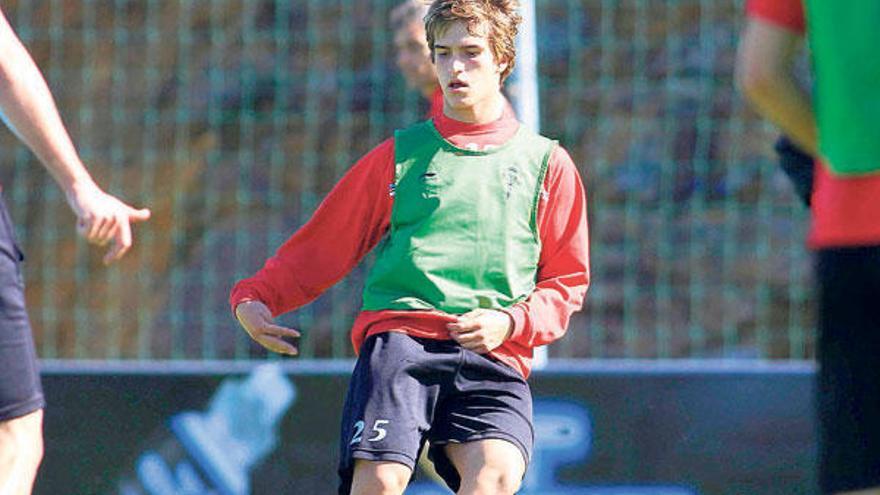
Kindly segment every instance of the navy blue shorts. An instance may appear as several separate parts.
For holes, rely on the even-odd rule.
[[[15,239],[12,223],[4,202],[0,196],[0,421],[16,418],[43,408],[45,404],[42,390],[31,328],[25,306],[23,281],[21,271],[23,256]]]
[[[532,399],[529,385],[517,371],[494,359],[462,348],[456,342],[414,338],[402,333],[390,332],[372,336],[364,342],[351,380],[344,408],[341,432],[339,473],[340,479],[339,494],[350,494],[355,459],[398,462],[414,468],[426,440],[430,442],[429,456],[437,472],[454,492],[460,485],[459,474],[444,452],[445,444],[490,439],[502,439],[510,442],[520,450],[527,464],[530,458],[534,439],[532,420]]]
[[[880,355],[880,305],[876,299],[880,289],[880,246],[827,249],[817,252],[817,280],[819,285],[818,386],[817,402],[819,421],[819,477],[822,493],[850,492],[880,486],[880,367],[877,360]]]

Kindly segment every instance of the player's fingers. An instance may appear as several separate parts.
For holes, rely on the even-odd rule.
[[[115,225],[115,218],[111,216],[112,217],[101,217],[93,226],[92,231],[90,234],[90,242],[100,246],[105,246],[112,240],[113,234],[113,229]]]
[[[488,352],[487,339],[485,332],[477,331],[463,334],[459,334],[460,339],[457,339],[458,343],[464,348],[481,354]]]
[[[475,320],[467,320],[461,319],[457,321],[449,323],[446,326],[448,331],[458,333],[463,333],[472,332],[477,330],[481,328],[480,323]]]
[[[482,339],[476,338],[478,339],[469,339],[460,341],[459,345],[464,348],[481,354],[488,352],[488,349],[485,343]]]
[[[263,325],[260,329],[260,333],[264,335],[269,335],[278,337],[291,338],[299,338],[301,334],[297,331],[293,329],[270,323]]]
[[[132,244],[132,240],[130,227],[128,223],[123,221],[119,226],[116,232],[116,236],[114,240],[114,244],[104,257],[104,264],[108,265],[122,258],[130,248]]]
[[[96,232],[100,219],[92,216],[85,219],[83,225],[83,236],[88,242],[92,242],[94,236],[93,232]]]
[[[124,246],[117,243],[114,243],[104,256],[103,261],[104,265],[109,265],[123,257],[129,249],[129,246]]]
[[[263,336],[271,336],[281,338],[300,338],[300,333],[296,330],[275,324],[271,318],[261,314],[249,319],[249,323],[244,329],[255,338],[259,338]]]
[[[98,230],[96,237],[98,242],[104,245],[112,240],[115,236],[118,230],[119,224],[118,219],[115,215],[110,217],[109,217],[103,222]]]
[[[128,207],[128,217],[131,222],[139,222],[147,220],[151,217],[151,211],[146,208],[139,209]]]
[[[255,340],[264,347],[274,352],[294,356],[298,355],[298,350],[296,346],[279,338],[267,335]]]
[[[102,216],[97,217],[92,217],[91,221],[88,226],[88,229],[86,235],[86,239],[91,243],[98,243],[98,233],[106,220],[106,218]]]
[[[126,251],[132,244],[132,234],[130,225],[127,218],[121,218],[118,222],[115,234],[115,239],[116,244],[121,246]]]
[[[470,332],[451,332],[450,335],[456,342],[465,347],[473,345],[475,343],[482,341],[482,336],[479,332],[474,331]]]

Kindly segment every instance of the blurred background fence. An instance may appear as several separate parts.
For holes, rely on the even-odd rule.
[[[117,266],[101,269],[99,254],[74,237],[73,218],[61,193],[33,158],[7,131],[0,132],[0,176],[26,258],[27,297],[39,353],[46,359],[250,359],[266,355],[237,328],[226,302],[233,281],[250,274],[309,216],[324,195],[355,160],[398,128],[418,120],[425,110],[417,93],[407,90],[396,69],[387,14],[397,0],[9,0],[2,3],[7,16],[44,71],[83,158],[103,187],[153,211],[153,220],[136,228],[136,248]],[[550,346],[550,358],[682,358],[723,357],[811,359],[813,352],[809,256],[803,245],[808,215],[773,162],[773,131],[747,111],[732,78],[736,40],[742,21],[742,0],[536,0],[541,130],[568,148],[582,172],[590,200],[592,284],[584,310],[574,318],[562,345]],[[348,328],[359,306],[363,266],[316,302],[281,321],[305,329],[304,355],[314,357],[351,357]]]

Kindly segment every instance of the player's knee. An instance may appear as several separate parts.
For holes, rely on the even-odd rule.
[[[409,468],[401,464],[391,463],[360,462],[356,465],[351,495],[398,495],[403,494],[411,475]]]
[[[485,467],[478,472],[474,481],[473,479],[473,489],[467,491],[461,490],[459,494],[478,495],[514,495],[520,487],[522,478],[522,474],[516,470],[503,467],[503,466],[489,466]]]
[[[372,477],[365,477],[355,481],[352,486],[351,495],[399,495],[403,494],[409,479],[404,480],[396,476],[385,474],[377,474]]]
[[[391,494],[402,494],[406,488],[409,481],[409,475],[404,475],[397,471],[382,471],[377,474],[377,479],[383,491],[382,493]]]

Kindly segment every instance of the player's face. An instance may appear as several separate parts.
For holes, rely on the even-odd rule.
[[[433,91],[437,84],[436,74],[430,60],[430,53],[426,40],[424,25],[419,21],[414,21],[395,32],[394,42],[396,50],[396,62],[409,86],[417,89],[427,95]]]
[[[480,33],[487,32],[487,29],[474,30],[479,34],[469,34],[466,23],[458,21],[453,23],[443,32],[437,34],[434,45],[436,70],[438,79],[444,94],[444,111],[448,116],[465,121],[485,121],[485,114],[499,109],[501,75],[507,64],[497,63],[488,43],[488,38]]]

